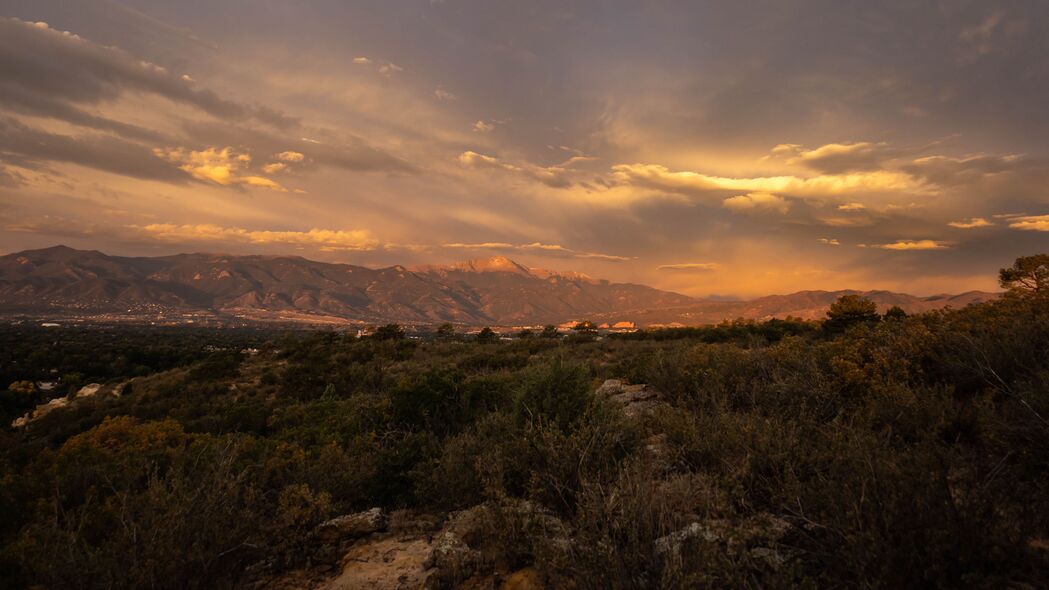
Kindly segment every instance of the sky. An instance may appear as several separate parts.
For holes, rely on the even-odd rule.
[[[997,289],[996,272],[1019,256],[1049,252],[1049,4],[1043,0],[795,0],[685,1],[557,0],[0,0],[0,251],[10,252],[59,244],[136,257],[186,252],[298,255],[313,259],[375,266],[438,263],[502,255],[527,265],[661,287],[696,296],[746,297],[811,289],[885,289],[923,295]]]

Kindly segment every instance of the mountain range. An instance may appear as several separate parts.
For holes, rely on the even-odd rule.
[[[57,246],[0,256],[0,316],[74,316],[147,320],[197,315],[246,320],[377,324],[382,323],[429,324],[448,322],[465,325],[534,325],[588,319],[596,321],[631,321],[641,325],[670,324],[699,325],[737,318],[758,319],[791,316],[809,319],[822,317],[829,305],[843,293],[860,293],[874,300],[883,309],[896,304],[910,313],[995,299],[996,294],[976,291],[957,295],[922,297],[884,291],[807,291],[743,301],[704,300],[641,285],[598,280],[577,272],[560,272],[526,267],[502,256],[453,264],[378,268],[319,262],[295,256],[241,256],[197,253],[157,257],[123,257]]]

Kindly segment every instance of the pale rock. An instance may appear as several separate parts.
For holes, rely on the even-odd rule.
[[[84,386],[78,390],[75,397],[78,398],[91,397],[98,393],[101,389],[102,385],[98,383],[91,383]]]

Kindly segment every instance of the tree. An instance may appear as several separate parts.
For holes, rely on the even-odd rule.
[[[400,340],[405,338],[405,333],[399,324],[387,324],[376,329],[372,337],[378,340]]]
[[[440,340],[450,340],[455,338],[455,331],[454,326],[450,323],[444,323],[437,327],[435,332],[435,336]]]
[[[885,312],[884,318],[885,320],[894,321],[899,321],[904,319],[909,315],[900,307],[895,305]]]
[[[863,323],[872,323],[880,320],[876,304],[870,300],[854,294],[852,295],[844,295],[831,305],[827,313],[828,319],[823,326],[830,332],[842,332],[852,326]]]
[[[554,325],[545,325],[540,335],[542,339],[543,338],[550,339],[557,339],[560,335],[556,326]]]
[[[517,334],[518,339],[525,340],[533,338],[535,335],[534,331],[528,328],[520,330]]]
[[[498,336],[491,328],[486,326],[477,334],[476,338],[477,342],[482,343],[493,343],[498,341]]]
[[[1001,287],[1007,289],[1010,295],[1023,297],[1040,298],[1049,296],[1049,254],[1036,255],[1017,258],[1012,267],[1004,268],[999,271],[999,279]]]

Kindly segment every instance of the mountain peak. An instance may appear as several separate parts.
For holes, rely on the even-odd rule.
[[[419,266],[412,269],[421,272],[435,272],[439,273],[456,272],[486,273],[497,272],[505,272],[529,277],[533,276],[529,269],[505,256],[498,255],[487,258],[473,259],[446,265],[427,265]]]

